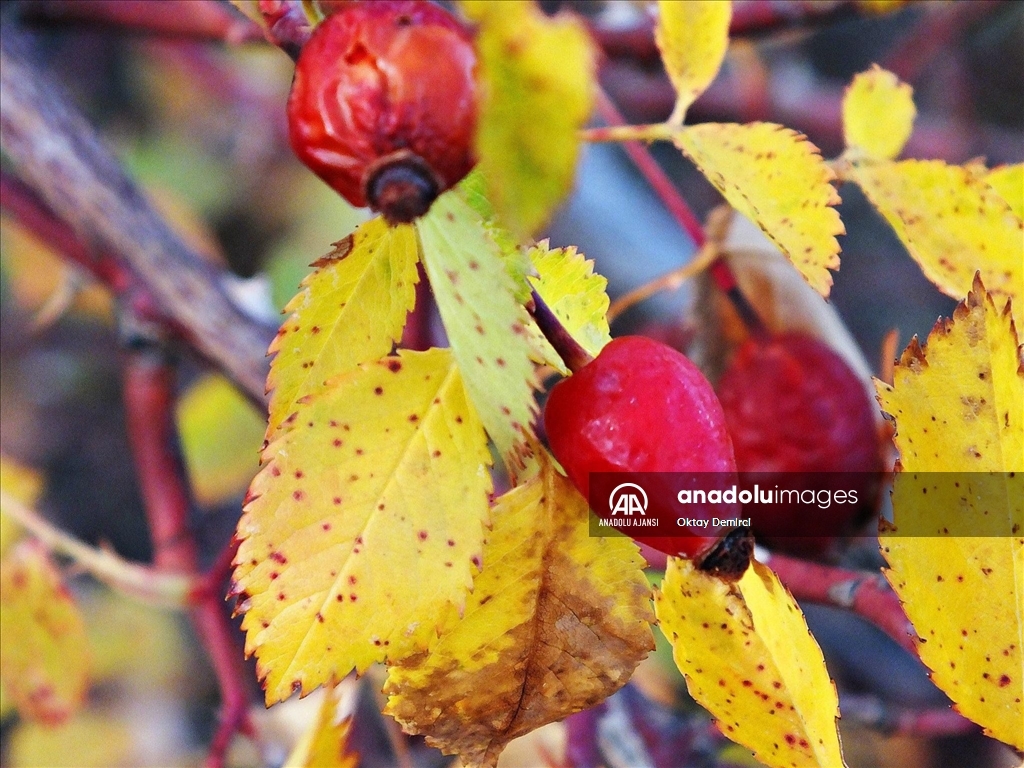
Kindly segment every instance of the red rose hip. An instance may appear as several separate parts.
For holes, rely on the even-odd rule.
[[[294,152],[305,164],[354,206],[369,206],[393,222],[407,222],[425,213],[436,196],[462,179],[473,166],[472,140],[476,121],[475,53],[469,34],[449,12],[426,0],[382,0],[343,5],[315,29],[299,55],[288,105],[289,135]]]
[[[718,473],[717,477],[729,477],[735,473],[735,461],[722,410],[712,388],[694,364],[681,353],[657,341],[645,337],[630,336],[613,339],[596,358],[553,387],[544,410],[544,424],[552,451],[573,483],[585,495],[589,495],[590,473]],[[630,533],[634,539],[667,554],[686,556],[700,563],[722,542],[728,528],[710,526],[685,530],[686,534],[672,537],[646,537]],[[745,568],[750,547],[741,554],[739,572]],[[735,546],[729,555],[735,560]]]
[[[746,341],[719,381],[717,390],[732,441],[739,470],[749,484],[761,479],[761,488],[778,484],[780,488],[856,492],[857,503],[831,503],[825,508],[816,504],[776,504],[752,515],[753,532],[774,548],[802,555],[821,554],[836,536],[848,534],[876,508],[882,471],[874,407],[861,381],[839,355],[819,340],[801,334],[791,333]]]

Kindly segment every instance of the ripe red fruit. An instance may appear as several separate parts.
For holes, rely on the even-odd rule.
[[[463,178],[473,166],[472,140],[476,121],[475,53],[469,34],[449,12],[426,0],[377,1],[342,5],[314,30],[298,59],[287,111],[291,144],[297,156],[321,178],[355,206],[371,206],[393,222],[407,222],[426,212],[437,195]]]
[[[712,388],[694,364],[681,353],[661,343],[645,337],[630,336],[613,339],[595,359],[552,388],[544,412],[544,423],[551,449],[570,479],[584,495],[588,495],[591,473],[722,473],[723,478],[733,474],[736,468],[722,410]],[[727,528],[710,527],[691,530],[694,534],[669,537],[632,537],[670,555],[681,555],[699,561],[706,557],[727,532]]]
[[[825,510],[816,505],[775,505],[752,516],[754,534],[776,549],[804,555],[821,554],[836,536],[848,534],[876,508],[882,470],[873,405],[860,380],[840,356],[823,343],[806,335],[791,333],[745,342],[720,380],[717,389],[741,474],[754,473],[765,483],[778,483],[780,487],[817,488],[828,486],[857,492],[859,503],[830,504]]]

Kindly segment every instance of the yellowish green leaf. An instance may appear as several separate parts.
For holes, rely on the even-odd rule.
[[[466,390],[487,432],[512,470],[522,466],[521,459],[536,411],[533,395],[537,382],[527,331],[529,320],[523,307],[516,301],[513,280],[477,215],[457,192],[453,191],[440,197],[419,223],[424,265],[456,360],[465,382]]]
[[[578,19],[570,15],[546,16],[531,2],[510,0],[486,3],[476,14],[480,23],[477,39],[481,100],[475,147],[492,202],[501,222],[522,239],[542,227],[572,185],[579,148],[579,132],[591,113],[595,75],[595,55],[589,34]]]
[[[529,250],[529,257],[536,275],[529,277],[529,281],[573,337],[586,351],[595,356],[610,339],[607,316],[609,301],[606,291],[607,279],[593,271],[593,261],[587,259],[573,247],[551,249],[546,240]],[[537,351],[537,359],[568,375],[568,370],[559,356],[543,336],[536,324],[532,323],[528,326]]]
[[[660,627],[672,644],[674,660],[685,676],[690,694],[717,719],[720,730],[729,738],[753,750],[755,757],[768,766],[817,766],[833,768],[844,765],[837,731],[838,699],[818,645],[808,631],[802,612],[771,570],[755,561],[735,585],[696,570],[688,560],[671,558],[661,588],[655,592],[655,609]]]
[[[324,693],[323,699],[315,719],[285,761],[284,768],[357,768],[359,761],[357,755],[350,751],[348,741],[351,728],[351,721],[348,717],[338,720],[338,701],[335,686],[328,686]]]
[[[243,395],[223,376],[207,375],[191,386],[178,402],[177,417],[183,452],[196,499],[202,505],[212,505],[225,502],[243,491],[258,467],[258,447],[262,442],[265,426],[263,417]]]
[[[914,339],[895,368],[893,385],[878,384],[881,407],[894,417],[902,471],[896,476],[893,500],[895,530],[879,538],[889,569],[887,575],[923,642],[918,651],[937,685],[950,696],[961,713],[982,725],[990,735],[1024,750],[1024,651],[1024,411],[1024,371],[1018,339],[1008,312],[999,310],[977,280],[974,289],[955,312],[952,321],[940,322],[930,335],[924,351]]]
[[[18,544],[0,564],[0,609],[3,615],[3,641],[0,645],[0,680],[6,693],[24,718],[54,726],[65,722],[81,705],[88,690],[90,671],[90,658],[84,622],[78,608],[42,546],[34,541],[27,540]]]
[[[589,536],[587,501],[545,460],[540,473],[498,499],[493,510],[493,527],[484,549],[484,564],[461,619],[451,611],[448,625],[427,654],[411,657],[391,667],[385,692],[391,694],[387,708],[409,732],[425,733],[429,742],[473,765],[493,765],[509,740],[598,703],[627,682],[637,664],[652,650],[650,592],[636,545],[624,537],[604,538]]]
[[[112,766],[142,766],[146,750],[137,741],[138,724],[125,717],[118,717],[99,712],[85,711],[57,728],[35,723],[18,723],[10,737],[9,765],[13,768],[108,768]],[[167,756],[163,754],[165,766]]]
[[[303,397],[319,390],[327,380],[360,364],[378,359],[389,353],[401,335],[408,312],[414,307],[418,252],[414,228],[407,225],[391,227],[380,216],[359,226],[354,233],[336,244],[335,250],[315,263],[316,270],[302,283],[302,288],[284,310],[290,314],[269,349],[275,354],[267,384],[271,393],[267,437],[271,438],[295,411],[296,403]]]
[[[838,269],[840,248],[836,236],[845,232],[836,208],[840,198],[830,183],[835,175],[822,159],[817,148],[801,135],[789,129],[771,123],[733,124],[707,123],[681,129],[673,135],[675,143],[722,194],[731,206],[755,222],[792,262],[812,287],[823,296],[828,295],[833,282],[828,269]]]
[[[361,366],[334,379],[328,389],[299,406],[293,427],[283,433],[264,450],[265,466],[254,480],[237,534],[240,541],[234,577],[246,638],[246,654],[255,653],[268,704],[279,700],[387,659],[392,661],[425,649],[448,605],[462,606],[480,557],[491,483],[488,468],[490,457],[481,423],[465,394],[461,376],[448,349],[404,353]]]
[[[987,173],[985,179],[1007,203],[1016,217],[1024,220],[1024,162],[1013,165],[1004,165],[993,169]]]
[[[948,165],[940,161],[910,161],[856,165],[850,170],[850,178],[860,186],[870,201],[888,222],[928,279],[944,293],[957,298],[964,297],[971,288],[975,273],[979,271],[986,288],[1001,302],[1012,298],[1017,325],[1024,323],[1024,225],[1005,202],[974,169]]]
[[[731,3],[718,0],[689,0],[683,3],[672,0],[658,0],[658,21],[655,31],[655,37],[667,73],[677,92],[677,101],[669,122],[681,125],[688,108],[707,88],[717,75],[727,51],[729,39],[728,33],[732,12]]]
[[[912,131],[916,113],[911,86],[902,82],[892,73],[875,65],[871,69],[855,76],[851,84],[846,90],[843,102],[843,124],[846,144],[862,156],[877,160],[894,159],[902,150]]]
[[[0,455],[0,491],[28,506],[34,506],[43,488],[43,478],[37,471],[11,458]],[[4,555],[21,534],[20,526],[8,515],[3,514],[2,502],[0,505],[0,558]]]
[[[865,12],[876,15],[880,15],[892,12],[907,4],[910,0],[855,0],[857,6]]]

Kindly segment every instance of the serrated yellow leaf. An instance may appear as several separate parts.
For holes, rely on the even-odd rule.
[[[385,692],[391,695],[386,709],[410,732],[426,734],[428,742],[475,765],[493,765],[505,745],[514,738],[598,703],[627,682],[637,664],[653,649],[649,590],[636,544],[623,537],[590,537],[587,501],[545,460],[540,473],[498,499],[493,510],[493,527],[484,549],[483,571],[476,580],[462,619],[455,615],[428,654],[410,658],[390,668]]]
[[[655,38],[667,73],[677,92],[677,101],[669,122],[681,125],[688,108],[709,86],[719,71],[728,47],[728,35],[732,12],[731,2],[719,0],[688,0],[684,3],[673,0],[658,0],[658,21],[655,31]]]
[[[240,543],[235,562],[234,592],[239,595],[248,654],[255,653],[268,704],[288,697],[295,689],[303,692],[385,659],[394,660],[426,648],[447,605],[461,606],[479,560],[491,486],[488,470],[490,459],[483,428],[467,397],[451,351],[434,349],[426,352],[403,352],[338,376],[325,391],[299,405],[295,422],[263,451],[265,466],[255,478],[237,533]]]
[[[353,234],[340,241],[331,253],[314,263],[316,270],[304,280],[300,291],[284,309],[289,315],[269,349],[275,353],[267,383],[270,396],[268,440],[295,410],[295,404],[303,397],[317,391],[329,379],[362,363],[378,359],[389,353],[401,335],[408,313],[414,306],[418,253],[414,228],[408,225],[392,227],[379,216],[359,226]]]
[[[338,701],[335,687],[329,686],[325,692],[317,716],[285,761],[284,768],[358,768],[359,758],[349,750],[348,741],[351,728],[351,718],[347,717],[337,722]]]
[[[530,283],[537,291],[573,338],[590,354],[595,356],[611,338],[607,316],[609,306],[606,278],[593,272],[593,261],[587,259],[573,247],[551,249],[546,239],[529,250],[529,258],[536,275],[528,278]],[[565,375],[569,373],[561,358],[546,340],[534,322],[528,325],[538,360],[555,368]]]
[[[670,557],[663,584],[655,593],[655,609],[661,629],[672,644],[674,661],[685,676],[690,694],[717,719],[719,728],[729,738],[753,750],[755,757],[768,766],[815,766],[837,768],[843,763],[836,722],[839,713],[837,693],[825,667],[823,656],[793,598],[769,568],[755,561],[735,585],[696,570],[688,560]]]
[[[1010,315],[998,309],[978,281],[951,321],[937,323],[923,351],[915,338],[894,370],[894,385],[877,384],[881,407],[896,419],[896,438],[902,470],[896,475],[893,499],[895,532],[883,533],[879,540],[890,570],[886,573],[923,642],[918,651],[932,672],[932,679],[954,702],[961,713],[982,725],[990,735],[1024,749],[1024,542],[1024,411],[1024,366]]]
[[[526,330],[529,320],[523,307],[516,301],[513,280],[479,218],[457,191],[453,190],[439,198],[418,224],[423,251],[423,260],[443,323],[469,395],[487,432],[512,471],[523,465],[521,459],[537,409],[533,396],[537,383],[536,373],[530,358],[531,349]]]
[[[902,82],[892,73],[875,65],[869,71],[857,74],[845,92],[843,103],[843,118],[844,134],[847,147],[854,149],[862,156],[878,160],[892,159],[899,155],[912,131],[916,113],[911,86]]]
[[[90,661],[85,625],[79,610],[41,544],[30,539],[19,543],[0,564],[0,609],[3,615],[3,641],[0,645],[0,680],[6,693],[23,717],[52,726],[65,722],[83,703],[89,685]]]
[[[948,165],[940,161],[907,160],[896,163],[868,163],[851,167],[850,178],[860,186],[870,201],[888,222],[928,279],[946,295],[962,298],[971,288],[975,273],[979,271],[987,289],[1002,300],[1012,297],[1016,323],[1024,323],[1024,226],[1007,204],[974,169]]]
[[[486,11],[480,11],[477,43],[481,99],[476,138],[476,150],[492,203],[501,222],[522,239],[542,227],[572,185],[580,145],[579,131],[590,115],[595,84],[595,55],[589,34],[579,20],[570,15],[546,16],[531,2],[510,0],[486,3]]]
[[[212,505],[224,502],[242,492],[258,467],[257,447],[261,444],[265,429],[264,418],[230,381],[223,376],[210,374],[200,379],[179,399],[176,410],[182,448],[196,500],[202,505]]]
[[[839,196],[830,183],[835,175],[822,159],[817,148],[795,131],[771,123],[733,124],[707,123],[681,129],[674,134],[674,142],[722,194],[731,206],[755,222],[792,262],[811,286],[823,296],[828,296],[832,282],[828,269],[838,269],[840,248],[835,236],[846,232],[834,206],[839,203]]]
[[[28,506],[34,506],[43,488],[43,478],[37,471],[11,458],[0,455],[0,491]],[[3,514],[2,504],[0,504],[0,557],[2,557],[19,537],[21,532],[20,526],[8,515]]]
[[[1024,162],[1013,165],[1003,165],[989,171],[985,177],[986,182],[1007,202],[1015,216],[1024,220]]]

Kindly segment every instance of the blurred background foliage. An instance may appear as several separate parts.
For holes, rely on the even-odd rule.
[[[109,29],[39,22],[35,27],[41,56],[176,228],[206,257],[227,263],[258,307],[281,310],[313,262],[364,219],[297,162],[288,149],[284,108],[294,65],[280,51],[261,43],[234,46],[158,38]],[[984,155],[990,165],[1020,160],[1024,128],[1024,3],[914,3],[880,16],[853,15],[823,24],[748,37],[733,44],[722,75],[690,112],[690,120],[774,120],[803,131],[830,157],[842,148],[839,108],[843,87],[855,73],[878,61],[914,86],[920,121],[907,154],[959,163]],[[112,303],[107,293],[5,218],[0,223],[0,449],[44,474],[40,510],[76,535],[133,559],[148,560],[150,548],[125,433]],[[81,577],[74,581],[93,638],[96,678],[87,709],[58,731],[22,723],[6,712],[0,732],[4,766],[200,764],[216,713],[216,686],[184,618],[128,602]],[[547,231],[555,245],[578,245],[609,279],[613,297],[685,262],[694,250],[618,147],[587,147],[573,194]],[[233,529],[263,439],[264,415],[184,351],[178,421],[197,500],[195,523],[207,563],[224,546]],[[857,189],[846,185],[840,211],[847,230],[832,299],[869,361],[878,361],[883,336],[895,327],[903,345],[955,305],[931,286]],[[873,628],[840,611],[808,606],[808,617],[842,693],[896,706],[942,705],[920,665]],[[674,98],[653,46],[635,42],[629,31],[644,26],[638,3],[544,3],[545,11],[568,6],[588,16],[605,48],[602,83],[632,122],[664,120]],[[993,766],[1009,764],[1007,755],[979,736],[938,739],[893,737],[843,722],[844,743],[851,766]],[[708,725],[694,713],[666,650],[661,648],[632,686],[606,704],[606,720],[614,725],[616,709],[640,709],[651,728],[674,733],[679,750]],[[684,339],[689,292],[652,299],[619,321],[616,334],[643,328]],[[697,211],[703,214],[719,202],[715,192],[673,147],[653,150]],[[296,727],[316,707],[307,701],[285,704],[268,715],[266,755],[280,761]],[[702,764],[743,762],[720,738],[711,738]],[[503,760],[529,766],[539,753],[512,748]],[[232,759],[238,766],[258,760],[250,747],[241,744]],[[4,22],[31,9],[21,2],[4,4]]]

